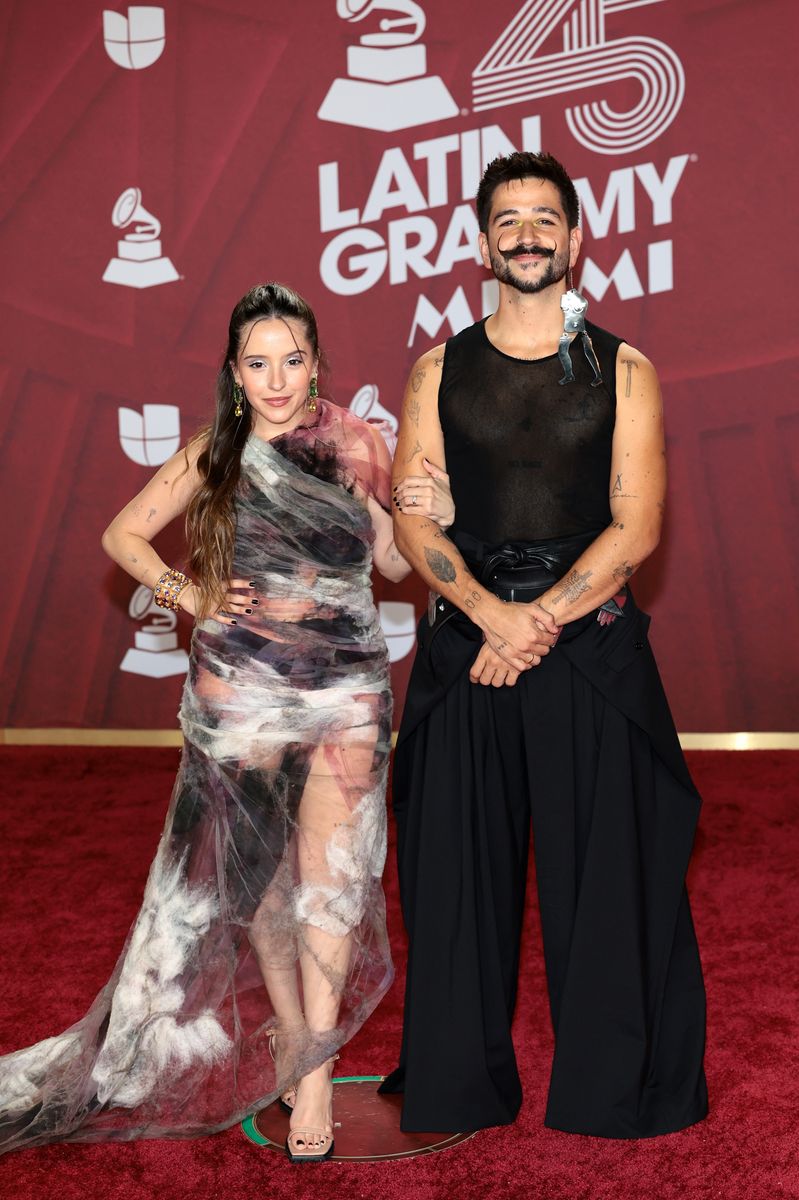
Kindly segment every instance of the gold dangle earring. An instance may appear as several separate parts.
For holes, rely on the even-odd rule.
[[[308,396],[306,403],[307,410],[311,413],[315,413],[317,411],[318,385],[316,376],[311,377]]]
[[[236,418],[240,418],[243,414],[243,410],[244,394],[243,389],[239,383],[235,381],[233,390],[234,408],[234,414]]]

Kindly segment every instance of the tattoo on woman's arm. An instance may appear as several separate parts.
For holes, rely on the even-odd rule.
[[[587,582],[593,573],[590,569],[582,574],[573,569],[561,582],[559,589],[553,597],[552,603],[556,604],[563,600],[570,602],[576,601],[582,595],[591,589],[591,585]]]
[[[449,558],[439,550],[432,549],[428,547],[424,547],[424,552],[427,563],[436,579],[442,582],[449,583],[454,582],[456,578],[456,571],[455,567]]]

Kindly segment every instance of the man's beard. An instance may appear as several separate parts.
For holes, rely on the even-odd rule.
[[[568,249],[559,255],[553,250],[537,246],[530,248],[520,248],[507,254],[500,251],[490,257],[491,267],[498,281],[506,284],[525,294],[532,294],[540,292],[565,278],[569,268],[569,253]],[[532,253],[548,257],[548,262],[539,276],[528,279],[512,274],[510,265],[513,258]]]

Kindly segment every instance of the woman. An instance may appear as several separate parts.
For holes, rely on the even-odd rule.
[[[304,299],[272,282],[249,291],[234,309],[218,381],[215,421],[169,461],[111,523],[102,540],[106,551],[137,580],[154,588],[156,603],[196,617],[190,665],[180,713],[185,748],[164,830],[139,913],[114,973],[85,1018],[63,1034],[0,1060],[0,1148],[9,1149],[52,1141],[198,1135],[224,1128],[278,1096],[292,1111],[287,1148],[293,1160],[327,1158],[333,1151],[331,1066],[337,1052],[373,1011],[393,979],[380,880],[385,856],[385,786],[391,727],[388,657],[370,589],[371,565],[396,582],[410,570],[392,542],[389,451],[374,428],[316,393],[320,354],[315,317]],[[162,562],[150,539],[185,510],[192,580]],[[454,516],[443,473],[431,468],[437,486],[420,488],[414,504],[446,527]]]

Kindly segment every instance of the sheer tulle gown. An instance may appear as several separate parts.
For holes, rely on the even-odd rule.
[[[234,577],[252,580],[259,605],[234,628],[209,619],[196,626],[180,715],[185,741],[182,762],[142,905],[112,977],[85,1017],[64,1033],[0,1059],[0,1148],[6,1150],[50,1142],[193,1136],[224,1128],[266,1103],[352,1037],[381,999],[392,979],[381,878],[385,854],[385,787],[391,725],[388,658],[370,586],[373,533],[366,498],[389,508],[390,459],[375,429],[323,400],[311,423],[267,443],[251,435],[242,456]],[[302,1008],[314,1005],[324,1018],[303,1025]],[[268,1043],[277,1028],[277,1069]]]

